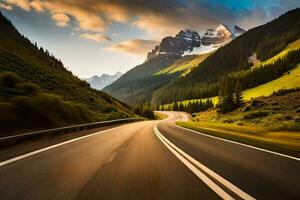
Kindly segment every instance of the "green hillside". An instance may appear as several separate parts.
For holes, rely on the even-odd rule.
[[[299,64],[296,68],[283,75],[283,76],[279,78],[269,82],[250,89],[248,89],[243,92],[243,97],[247,100],[251,100],[249,99],[261,96],[268,96],[272,94],[274,92],[284,89],[300,88],[300,66]]]
[[[112,84],[104,88],[103,91],[123,101],[132,105],[151,102],[154,92],[159,89],[175,80],[179,77],[187,74],[196,67],[208,57],[211,53],[199,55],[191,55],[185,56],[181,58],[177,56],[168,55],[166,56],[162,55],[154,58],[142,64],[135,67],[131,70],[126,73],[120,78]]]
[[[39,106],[40,110],[46,117],[51,105],[54,107],[56,102],[58,106],[67,103],[76,107],[73,114],[81,115],[76,121],[76,117],[66,119],[63,117],[59,118],[62,120],[51,123],[36,123],[35,127],[22,123],[22,128],[20,123],[14,123],[14,129],[34,129],[59,126],[67,124],[72,124],[80,122],[88,122],[109,119],[113,119],[133,116],[130,107],[123,103],[113,98],[102,92],[92,89],[86,82],[79,79],[64,67],[62,63],[43,48],[39,48],[26,38],[20,34],[8,20],[0,14],[0,72],[3,79],[0,88],[0,100],[1,110],[5,109],[9,113],[13,113],[12,119],[16,122],[20,121],[21,114],[16,112],[15,107],[21,98],[23,102],[22,106],[30,105],[33,110]],[[2,128],[4,121],[8,117],[1,111],[0,121]],[[27,92],[20,84],[30,88],[35,88],[33,94]],[[13,84],[9,83],[5,83],[6,80],[12,80]],[[91,117],[87,117],[83,112],[89,113]],[[39,116],[34,116],[37,121]],[[26,116],[22,116],[24,121]],[[46,101],[45,96],[49,97]],[[50,104],[51,100],[55,103]]]
[[[199,55],[191,55],[185,56],[182,58],[178,60],[173,64],[170,66],[163,69],[156,73],[155,74],[155,75],[166,74],[172,74],[178,72],[180,72],[182,77],[183,76],[184,76],[191,72],[191,70],[198,66],[200,63],[204,61],[207,57],[213,53],[214,52],[209,52],[211,53],[207,53]]]
[[[276,19],[264,25],[252,29],[218,50],[206,59],[197,67],[187,75],[176,80],[161,88],[154,93],[152,100],[153,104],[163,104],[190,99],[206,98],[218,95],[221,82],[225,79],[230,79],[233,85],[238,79],[242,84],[242,89],[245,90],[271,81],[278,78],[288,71],[297,66],[297,61],[299,57],[296,52],[291,53],[291,51],[284,53],[284,58],[276,60],[276,64],[272,62],[268,63],[264,62],[281,52],[291,43],[299,39],[300,33],[300,8],[290,11]],[[251,64],[248,58],[255,53],[258,59],[264,63],[264,67],[260,69],[256,66],[255,70],[251,70]],[[295,42],[296,47],[298,42]],[[230,76],[234,74],[237,76]]]
[[[285,89],[300,88],[300,64],[293,69],[287,72],[280,77],[267,83],[259,85],[253,88],[247,89],[243,91],[243,97],[245,100],[249,100],[260,96],[268,96],[282,89]],[[289,44],[284,50],[273,57],[261,63],[259,66],[257,64],[255,67],[260,67],[266,64],[272,63],[283,57],[290,51],[300,49],[300,40],[296,40],[296,41]],[[206,101],[207,99],[211,99],[215,105],[216,104],[218,103],[218,98],[216,95],[215,97],[205,98],[194,99],[188,100],[179,101],[179,103],[184,103],[182,104],[186,105],[191,102],[196,102],[194,101],[202,100]],[[165,107],[167,107],[171,105],[172,104],[166,104]]]
[[[140,104],[146,102],[150,102],[154,91],[172,81],[179,74],[166,74],[154,75],[155,73],[168,66],[172,65],[175,61],[180,58],[177,56],[158,56],[142,64],[135,67],[126,73],[122,76],[116,81],[110,85],[104,88],[103,91],[123,101],[132,105]]]
[[[277,60],[281,58],[282,58],[287,55],[288,52],[298,49],[300,49],[300,39],[297,40],[289,44],[288,45],[285,49],[276,55],[271,58],[266,60],[267,61],[261,62],[253,66],[252,65],[252,69],[257,68],[255,67],[260,67],[265,65],[273,63]]]
[[[296,68],[290,71],[279,78],[269,82],[265,84],[260,85],[256,87],[248,89],[244,91],[243,92],[243,98],[246,100],[250,100],[250,99],[262,96],[268,96],[278,91],[283,89],[287,89],[300,88],[300,66],[299,64]],[[185,105],[189,104],[188,103],[197,101],[202,100],[206,101],[208,99],[212,100],[214,104],[218,104],[218,98],[216,95],[215,97],[207,98],[194,99],[190,100],[184,100],[177,103],[182,103]],[[165,104],[164,107],[167,107],[173,104]]]

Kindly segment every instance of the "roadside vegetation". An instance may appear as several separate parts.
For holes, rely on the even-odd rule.
[[[157,120],[162,120],[167,118],[169,117],[165,114],[157,112],[154,112],[155,116]]]
[[[103,117],[89,109],[86,105],[69,101],[65,101],[63,97],[55,94],[43,92],[37,84],[22,80],[19,76],[12,72],[2,72],[0,75],[0,128],[1,136],[24,130],[32,130],[63,126],[103,120]]]
[[[130,106],[102,92],[91,88],[87,82],[81,80],[65,67],[61,61],[53,56],[48,50],[32,42],[27,38],[20,34],[10,21],[3,16],[0,11],[0,72],[1,76],[0,95],[0,135],[9,134],[22,133],[33,130],[58,127],[67,125],[122,118],[132,117],[136,116]]]
[[[220,106],[216,109],[211,109],[205,112],[194,113],[192,122],[179,122],[178,125],[196,130],[208,134],[241,142],[274,150],[298,156],[300,156],[300,89],[294,88],[296,89],[285,90],[281,90],[268,97],[259,97],[245,102],[239,107],[224,113]]]
[[[157,118],[153,110],[154,110],[154,108],[148,104],[139,104],[141,105],[134,106],[134,113],[137,115],[144,117],[148,119],[155,119]]]
[[[160,106],[159,105],[158,110],[163,111],[181,111],[186,112],[192,114],[192,113],[204,111],[210,108],[214,107],[214,106],[213,102],[209,99],[205,100],[201,100],[190,102],[186,104],[180,102],[180,103],[175,102],[175,103],[164,106]]]

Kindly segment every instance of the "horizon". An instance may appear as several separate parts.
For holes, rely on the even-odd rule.
[[[113,75],[119,72],[124,73],[145,61],[147,53],[166,36],[173,36],[181,30],[190,29],[197,31],[201,37],[208,28],[216,28],[219,23],[231,27],[235,25],[248,30],[265,23],[296,7],[300,7],[300,2],[295,0],[287,2],[281,0],[273,1],[267,0],[263,5],[256,1],[230,1],[226,0],[204,1],[167,1],[160,3],[155,1],[144,4],[138,1],[131,3],[126,3],[89,0],[88,5],[83,5],[77,1],[70,1],[66,2],[58,0],[52,1],[0,0],[0,10],[15,26],[20,32],[32,41],[45,48],[64,63],[65,67],[81,78],[89,78],[96,75],[108,74]],[[219,13],[214,13],[217,8]],[[92,23],[89,18],[93,19]]]

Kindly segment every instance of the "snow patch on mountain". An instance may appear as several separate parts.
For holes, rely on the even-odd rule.
[[[188,51],[184,52],[183,56],[190,55],[197,55],[209,53],[214,51],[218,49],[219,48],[218,46],[210,45],[208,46],[203,46],[196,48],[195,47],[192,51]]]

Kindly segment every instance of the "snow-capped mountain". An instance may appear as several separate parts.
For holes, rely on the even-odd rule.
[[[221,24],[215,29],[213,29],[211,28],[207,30],[201,40],[202,45],[207,46],[213,45],[218,46],[225,44],[231,41],[233,37],[233,33],[230,30],[230,29],[225,26]]]
[[[111,75],[107,74],[103,74],[100,76],[98,76],[96,75],[90,78],[84,79],[86,81],[90,84],[92,88],[99,90],[101,90],[108,85],[109,85],[115,81],[122,76],[122,73],[120,72],[115,73],[117,74]]]
[[[181,57],[184,53],[186,51],[191,51],[196,47],[200,47],[201,45],[201,38],[199,34],[195,31],[189,30],[184,30],[186,31],[181,31],[174,37],[169,36],[162,39],[161,43],[155,47],[152,51],[148,53],[147,57],[147,61],[159,55],[164,55],[168,56],[169,55]]]
[[[237,37],[246,32],[247,31],[236,25],[235,26],[233,31],[224,25],[220,24],[215,30],[211,28],[206,31],[202,38],[200,36],[196,31],[186,29],[188,30],[181,31],[174,37],[169,36],[162,39],[161,43],[155,47],[152,51],[148,53],[146,61],[158,56],[178,56],[178,58],[184,55],[190,55],[208,53],[214,51],[220,47],[225,45]]]

